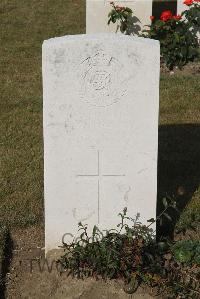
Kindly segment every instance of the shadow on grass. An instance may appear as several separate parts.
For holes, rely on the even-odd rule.
[[[10,267],[10,264],[12,259],[13,243],[9,232],[7,232],[5,238],[5,246],[3,254],[3,258],[1,266],[1,275],[0,292],[0,297],[1,299],[5,299],[6,297],[5,298],[6,284],[5,286],[6,279],[6,275],[9,271]]]
[[[171,197],[175,197],[179,211],[182,212],[185,207],[199,186],[200,180],[200,125],[192,124],[185,124],[181,125],[160,125],[159,130],[158,164],[158,189],[157,212],[157,216],[164,208],[162,202],[163,197],[167,195]],[[170,208],[169,213],[172,219],[171,222],[166,218],[161,226],[158,224],[157,231],[158,238],[161,236],[168,236],[173,238],[174,228],[181,214]]]

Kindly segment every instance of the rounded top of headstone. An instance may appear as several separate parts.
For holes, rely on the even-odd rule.
[[[43,45],[43,46],[48,45],[60,44],[64,43],[77,41],[77,42],[86,41],[90,41],[94,40],[103,41],[107,40],[114,41],[121,41],[126,42],[139,43],[146,44],[146,46],[159,46],[160,44],[158,40],[151,39],[142,37],[135,37],[127,35],[122,34],[110,33],[97,33],[95,34],[85,34],[71,35],[67,35],[60,37],[51,38],[47,40],[44,40]]]

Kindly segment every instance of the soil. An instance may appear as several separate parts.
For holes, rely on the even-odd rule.
[[[55,262],[49,259],[48,258],[49,270],[46,263],[43,268],[43,263],[39,263],[44,256],[44,229],[41,227],[32,227],[25,229],[19,229],[12,232],[11,235],[13,242],[13,255],[11,260],[9,272],[6,277],[6,287],[5,298],[13,299],[24,298],[34,298],[41,299],[45,298],[66,299],[101,299],[105,298],[112,299],[150,299],[154,298],[143,288],[139,288],[136,293],[130,295],[125,293],[123,289],[123,282],[119,281],[111,281],[105,282],[101,280],[90,279],[80,280],[67,277],[66,273],[61,273]]]
[[[176,67],[172,70],[174,71],[169,71],[169,70],[162,62],[161,67],[161,73],[173,75],[175,74],[188,75],[200,75],[200,63],[199,61],[195,61],[187,64],[181,70]]]

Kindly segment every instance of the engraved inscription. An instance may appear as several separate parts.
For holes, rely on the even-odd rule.
[[[103,51],[99,51],[94,55],[88,57],[81,62],[79,70],[80,74],[81,88],[81,98],[85,101],[92,105],[100,107],[105,107],[113,104],[121,100],[126,91],[126,87],[123,83],[123,78],[122,74],[123,70],[123,65],[115,58],[109,55]]]
[[[116,178],[121,177],[125,177],[125,174],[117,174],[109,173],[111,174],[106,174],[102,172],[101,167],[100,151],[98,149],[97,156],[97,173],[93,174],[78,174],[77,177],[87,178],[91,179],[95,178],[97,182],[97,192],[98,210],[98,225],[100,222],[100,208],[99,210],[100,202],[100,186],[102,182],[102,181],[105,177]]]
[[[91,78],[91,79],[90,83],[93,84],[94,89],[99,90],[104,89],[102,88],[107,88],[108,85],[110,81],[110,74],[105,71],[96,71]]]

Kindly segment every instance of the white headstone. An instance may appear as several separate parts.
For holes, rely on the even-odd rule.
[[[141,222],[156,216],[157,171],[158,114],[159,106],[159,62],[160,58],[159,43],[153,40],[113,34],[66,36],[45,41],[43,45],[43,76],[44,98],[44,162],[46,251],[61,245],[61,238],[66,233],[76,234],[78,221],[87,223],[91,229],[96,224],[102,229],[113,228],[119,221],[117,216],[126,206],[130,216],[134,217],[139,212]]]
[[[108,23],[108,13],[111,11],[112,7],[110,4],[111,0],[86,0],[86,33],[90,34],[93,33],[116,32],[117,25],[111,23],[108,27],[107,21]],[[152,14],[152,0],[125,0],[121,1],[118,0],[114,1],[115,5],[123,6],[131,8],[133,10],[134,22],[134,28],[133,33],[136,34],[144,29],[149,29],[145,26],[151,24],[150,17]]]
[[[91,33],[98,33],[115,32],[117,28],[117,25],[112,23],[108,26],[107,21],[108,23],[108,13],[111,11],[112,7],[110,4],[111,0],[86,0],[86,33],[90,34]],[[151,24],[150,17],[153,14],[152,9],[153,4],[153,0],[114,0],[115,5],[123,6],[131,8],[133,10],[133,14],[138,20],[134,19],[135,29],[132,31],[137,35],[138,30],[141,31],[149,28],[145,26]],[[185,5],[183,0],[177,0],[177,14],[181,14],[185,10],[189,9],[189,6]]]

